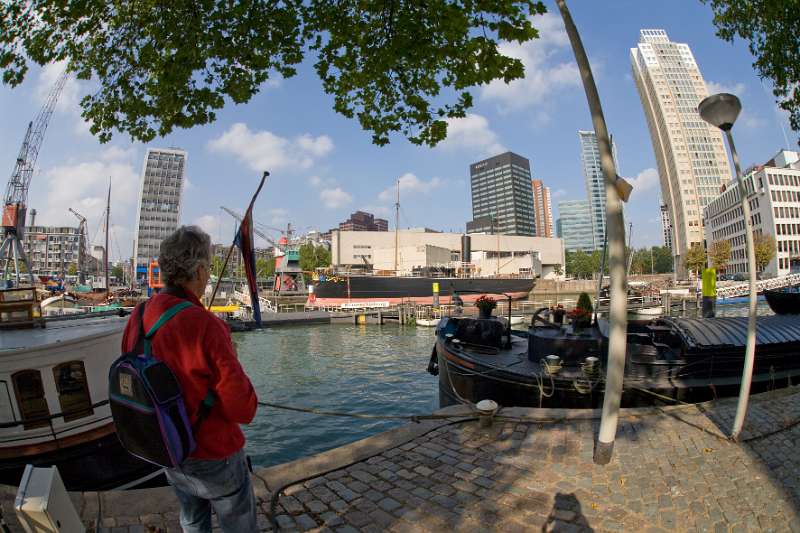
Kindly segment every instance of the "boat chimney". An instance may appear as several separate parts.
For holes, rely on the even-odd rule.
[[[471,263],[471,238],[468,234],[461,235],[461,261],[464,263]]]
[[[35,226],[35,220],[37,213],[36,209],[34,207],[31,211],[30,222],[30,227]]]

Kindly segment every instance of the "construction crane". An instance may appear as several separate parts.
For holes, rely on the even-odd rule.
[[[79,219],[79,229],[80,237],[79,235],[78,268],[79,281],[82,286],[86,283],[86,268],[87,246],[87,242],[86,238],[87,234],[87,219],[83,216],[71,208],[67,209]]]
[[[21,243],[24,237],[28,192],[38,156],[49,121],[53,113],[57,101],[69,74],[65,70],[56,81],[45,102],[33,121],[29,123],[25,136],[5,193],[2,220],[3,239],[0,245],[0,261],[4,260],[3,277],[8,283],[9,277],[9,266],[14,265],[16,284],[19,285],[21,272],[19,261],[21,260],[28,274],[30,285],[35,284],[30,264]]]
[[[264,239],[274,247],[279,248],[279,245],[275,241],[259,230],[254,227],[253,232],[260,237]],[[230,215],[240,223],[241,223],[244,217],[242,215],[235,211],[223,206],[219,207]],[[282,231],[281,229],[276,231]],[[257,224],[260,226],[262,224]]]

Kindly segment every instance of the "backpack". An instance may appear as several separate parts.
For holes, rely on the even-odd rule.
[[[145,303],[138,309],[139,329],[138,340],[132,351],[122,354],[111,366],[109,373],[109,401],[118,439],[126,450],[134,456],[163,467],[178,467],[196,448],[193,428],[187,415],[180,383],[166,364],[153,356],[151,352],[151,341],[157,331],[174,316],[193,304],[184,300],[165,311],[151,329],[145,333],[143,323]],[[210,390],[201,404],[195,428],[201,423],[214,403],[214,395]]]

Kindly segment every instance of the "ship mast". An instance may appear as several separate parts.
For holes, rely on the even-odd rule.
[[[395,250],[394,267],[395,275],[397,275],[398,269],[399,240],[399,213],[400,205],[399,201],[400,197],[400,181],[398,178],[397,183],[397,200],[395,206],[396,213],[395,228]]]

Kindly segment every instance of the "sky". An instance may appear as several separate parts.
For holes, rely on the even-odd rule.
[[[507,85],[500,82],[472,89],[475,104],[466,118],[451,122],[447,139],[435,148],[415,146],[399,134],[385,147],[372,146],[370,133],[362,130],[357,122],[333,112],[333,97],[324,93],[309,56],[292,79],[269,80],[250,102],[221,109],[214,124],[174,132],[145,145],[117,132],[109,143],[100,145],[80,116],[79,98],[91,90],[91,82],[68,81],[46,134],[29,194],[29,209],[37,209],[37,225],[78,225],[69,207],[88,217],[90,239],[100,244],[106,190],[111,179],[111,259],[130,258],[145,147],[178,147],[188,151],[187,184],[184,190],[181,224],[198,224],[211,234],[213,242],[231,242],[235,230],[233,218],[221,211],[220,205],[243,211],[264,169],[271,173],[253,211],[257,222],[277,228],[289,223],[300,232],[330,229],[359,209],[387,219],[393,230],[396,181],[400,181],[400,228],[422,227],[461,232],[472,214],[468,165],[509,149],[529,159],[533,177],[550,186],[555,220],[558,200],[586,198],[577,131],[592,128],[588,107],[569,44],[554,3],[546,2],[549,14],[533,18],[541,38],[521,46],[504,44],[505,53],[523,59],[527,77]],[[651,141],[630,66],[629,49],[637,45],[640,28],[665,28],[672,41],[688,43],[711,92],[732,92],[741,98],[744,110],[733,131],[743,166],[767,162],[781,148],[796,149],[797,135],[789,130],[787,115],[777,109],[767,85],[763,85],[752,67],[753,59],[744,42],[727,43],[716,37],[710,7],[697,0],[617,0],[608,2],[570,1],[571,11],[592,64],[608,127],[617,144],[619,172],[633,183],[634,191],[626,208],[626,221],[633,224],[633,246],[663,245],[660,221],[658,175]],[[24,83],[14,89],[0,84],[0,157],[10,174],[28,123],[35,116],[60,70],[59,65],[32,68]]]

